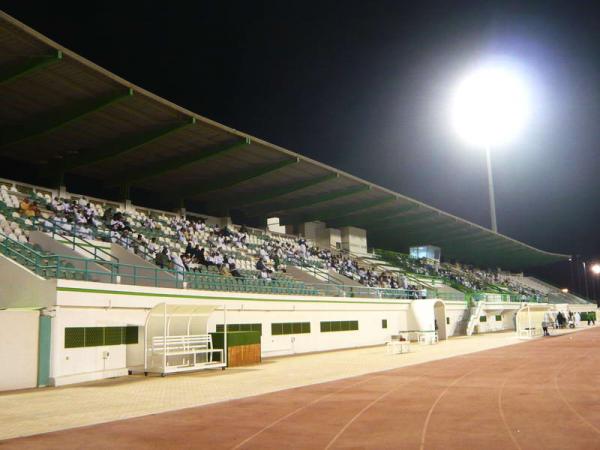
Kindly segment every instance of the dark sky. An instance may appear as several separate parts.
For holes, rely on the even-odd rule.
[[[499,231],[543,249],[572,254],[600,255],[600,235],[597,224],[600,214],[600,126],[600,14],[592,1],[478,1],[468,2],[450,1],[224,2],[98,2],[94,8],[89,3],[2,1],[2,9],[63,45],[132,82],[207,117],[344,170],[480,224],[489,226],[484,154],[466,148],[450,130],[447,109],[454,82],[465,68],[487,55],[508,56],[524,66],[535,91],[535,114],[521,140],[493,155]]]

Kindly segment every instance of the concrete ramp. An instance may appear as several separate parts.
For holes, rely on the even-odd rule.
[[[66,257],[65,262],[73,265],[73,267],[80,270],[87,277],[87,281],[93,281],[110,283],[113,282],[109,265],[104,266],[102,261],[98,261],[91,259],[85,259],[79,252],[68,247],[62,243],[56,240],[47,234],[39,231],[30,231],[30,243],[37,244],[45,251],[57,255]]]
[[[119,260],[120,268],[119,272],[122,284],[132,284],[144,286],[165,287],[175,287],[176,278],[174,274],[162,270],[153,263],[125,248],[120,245],[112,243],[110,249],[111,254]]]

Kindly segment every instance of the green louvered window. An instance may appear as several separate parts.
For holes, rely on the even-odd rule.
[[[311,332],[310,322],[297,322],[293,323],[271,323],[271,335],[279,335],[302,334],[307,334]]]
[[[227,327],[228,331],[232,332],[237,331],[255,331],[259,332],[260,336],[262,336],[262,323],[255,323],[253,324],[228,324]],[[224,332],[224,324],[216,324],[216,332]]]
[[[329,332],[352,331],[358,331],[359,327],[358,321],[321,321],[320,326],[321,332]],[[387,320],[386,325],[387,327]]]
[[[139,327],[135,326],[129,326],[125,327],[71,327],[65,328],[65,348],[74,348],[89,347],[106,346],[128,344],[138,344],[138,339]]]

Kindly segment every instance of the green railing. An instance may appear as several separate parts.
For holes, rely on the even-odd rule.
[[[54,238],[58,237],[65,239],[67,244],[75,251],[80,250],[92,256],[95,260],[119,262],[118,258],[113,255],[108,251],[101,247],[87,240],[85,237],[91,235],[95,240],[98,231],[91,227],[83,227],[71,222],[68,227],[51,219],[44,219],[32,218],[32,221],[38,230],[44,231],[50,234]]]
[[[40,276],[47,278],[56,278],[117,284],[140,285],[158,287],[189,288],[205,290],[294,295],[311,295],[389,299],[410,299],[421,298],[422,292],[397,289],[387,289],[328,284],[324,283],[308,287],[302,283],[281,279],[265,280],[254,278],[244,278],[228,277],[210,273],[187,272],[176,270],[154,268],[75,257],[47,254],[34,250],[28,245],[11,239],[0,233],[0,252]],[[431,291],[428,296],[432,298],[437,294]]]

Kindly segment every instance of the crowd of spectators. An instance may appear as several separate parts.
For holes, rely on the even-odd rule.
[[[288,265],[317,265],[327,270],[332,270],[367,287],[391,289],[416,290],[420,287],[409,282],[409,278],[400,272],[376,271],[371,267],[360,264],[358,260],[346,254],[316,247],[304,238],[279,237],[263,235],[258,245],[250,246],[246,227],[210,225],[202,218],[195,219],[176,217],[160,220],[150,215],[140,214],[134,218],[125,212],[108,207],[104,208],[83,198],[74,200],[55,197],[44,205],[53,215],[42,214],[39,203],[26,197],[19,202],[19,213],[26,218],[38,218],[45,227],[57,226],[74,232],[78,237],[109,240],[119,244],[161,267],[179,271],[215,271],[224,275],[239,277],[245,276],[238,263],[238,257],[244,256],[244,268],[254,270],[259,278],[270,280],[276,272],[285,272]],[[450,283],[471,291],[484,291],[493,285],[512,293],[530,296],[542,296],[541,292],[505,277],[499,273],[486,271],[465,265],[439,264],[425,259],[417,260],[406,257],[400,260],[400,268],[403,272],[441,278]]]

